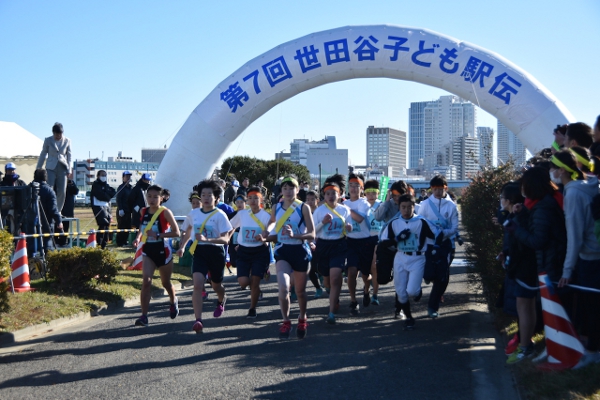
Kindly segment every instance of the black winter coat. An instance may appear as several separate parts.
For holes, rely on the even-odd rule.
[[[104,227],[109,226],[112,219],[110,201],[116,195],[116,190],[110,186],[107,182],[103,182],[98,179],[93,182],[91,192],[91,202],[95,217],[99,227]],[[107,202],[107,206],[100,207],[94,203],[94,197],[100,201]]]
[[[56,226],[61,223],[62,219],[59,211],[57,207],[57,199],[54,190],[45,182],[39,182],[40,186],[39,193],[39,198],[42,208],[40,211],[40,215],[42,230],[45,234],[50,232],[50,227],[49,225],[53,220]]]
[[[132,213],[132,223],[134,227],[139,228],[140,224],[141,215],[138,210],[137,213],[134,208],[138,206],[140,210],[146,206],[145,191],[149,188],[150,184],[141,180],[139,180],[133,188],[129,194],[127,203]]]
[[[127,214],[131,213],[131,209],[128,204],[128,198],[133,188],[129,182],[126,183],[123,183],[118,187],[117,192],[117,208],[124,211],[126,215]]]
[[[564,213],[558,202],[551,195],[547,195],[542,199],[530,210],[524,209],[515,219],[517,226],[513,234],[522,244],[536,251],[537,268],[538,272],[546,272],[552,281],[558,281],[562,276],[563,265],[566,254],[566,246],[567,240]]]

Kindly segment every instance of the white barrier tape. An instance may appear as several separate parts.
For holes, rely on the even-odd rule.
[[[591,288],[578,285],[568,284],[566,285],[568,286],[578,290],[591,292],[600,294],[600,289]],[[536,291],[546,287],[546,285],[535,287],[530,286],[526,284],[518,279],[516,279],[516,282],[521,286],[527,289]],[[552,282],[556,285],[559,284],[556,282]]]

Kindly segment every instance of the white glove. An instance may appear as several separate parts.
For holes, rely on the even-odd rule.
[[[138,211],[139,213],[140,207],[136,205],[134,208],[134,209],[137,213]]]
[[[125,215],[125,214],[124,210],[119,210],[119,216],[122,217]]]

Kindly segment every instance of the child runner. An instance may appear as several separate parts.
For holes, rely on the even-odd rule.
[[[257,318],[256,308],[260,294],[260,282],[268,268],[270,263],[269,244],[265,241],[268,236],[267,228],[270,221],[270,214],[260,208],[262,197],[261,189],[257,187],[251,187],[248,191],[247,201],[250,209],[240,208],[236,215],[232,218],[231,223],[234,228],[239,229],[237,240],[236,250],[236,260],[237,276],[239,284],[243,288],[250,286],[251,292],[251,300],[247,318]]]
[[[371,208],[366,199],[362,196],[364,188],[364,180],[363,175],[349,174],[349,190],[350,198],[343,203],[350,208],[352,217],[349,221],[352,225],[352,231],[347,233],[347,242],[348,246],[347,257],[347,264],[348,286],[351,299],[351,303],[350,308],[353,315],[359,314],[359,306],[356,300],[356,290],[358,273],[360,270],[364,284],[362,305],[367,308],[370,303],[369,283],[374,251],[379,237],[371,235],[370,228],[367,217]]]
[[[200,208],[201,205],[200,196],[196,191],[192,191],[194,192],[190,193],[189,200],[192,206],[192,210],[195,209]],[[190,221],[186,218],[182,224],[180,230],[182,235],[182,239],[186,237],[186,232],[189,225],[190,227]],[[203,287],[202,297],[203,295],[203,300],[206,300],[208,297],[208,293]],[[184,251],[189,249],[192,243],[193,242],[188,242],[189,244]],[[182,241],[179,245],[181,246]],[[193,271],[193,265],[192,268]]]
[[[307,303],[305,290],[308,267],[310,256],[310,249],[304,245],[304,241],[314,241],[314,226],[310,208],[296,198],[299,188],[297,180],[291,176],[283,179],[281,185],[282,201],[277,203],[272,210],[270,225],[270,234],[268,240],[277,242],[275,248],[276,270],[279,289],[279,301],[284,323],[280,327],[280,338],[289,338],[292,327],[289,317],[290,305],[290,285],[294,286],[298,301],[299,313],[297,332],[297,337],[303,339],[307,333],[307,316],[306,309]]]
[[[170,316],[172,320],[179,314],[178,301],[175,293],[175,289],[170,280],[173,268],[172,251],[169,241],[163,239],[179,236],[179,229],[172,212],[160,204],[167,201],[169,197],[169,191],[157,185],[152,185],[147,189],[146,196],[148,206],[140,210],[141,220],[141,227],[133,243],[135,248],[142,243],[143,261],[142,267],[143,281],[140,298],[142,315],[135,322],[136,326],[148,326],[148,312],[151,295],[151,285],[154,272],[158,267],[162,284],[169,296],[170,302]]]
[[[394,285],[401,309],[406,317],[405,324],[405,330],[414,330],[415,321],[411,313],[409,296],[421,297],[421,282],[423,278],[425,263],[425,253],[424,248],[426,244],[433,244],[436,236],[434,232],[438,231],[433,224],[422,217],[414,214],[415,198],[409,194],[404,194],[398,198],[400,212],[400,216],[392,219],[382,233],[382,237],[388,237],[387,229],[392,229],[397,243],[398,251],[394,258]]]
[[[211,274],[211,286],[217,295],[218,303],[212,315],[216,318],[220,317],[224,311],[226,299],[225,290],[222,284],[225,262],[225,254],[224,245],[228,242],[232,227],[225,213],[216,207],[216,202],[222,190],[217,181],[207,179],[202,181],[193,189],[200,193],[202,207],[191,211],[187,218],[191,221],[184,236],[180,239],[182,244],[177,255],[182,256],[186,244],[190,237],[193,227],[194,235],[194,241],[190,249],[193,256],[193,281],[194,285],[192,300],[196,321],[192,328],[197,333],[202,333],[203,329],[202,315],[203,305],[202,291],[207,274]]]
[[[318,239],[316,249],[319,262],[319,271],[325,280],[325,287],[330,287],[330,311],[326,321],[330,324],[336,324],[335,314],[339,307],[339,298],[343,280],[342,275],[346,262],[347,250],[346,233],[352,231],[351,212],[347,206],[338,203],[339,195],[344,192],[345,183],[343,176],[337,174],[328,178],[322,187],[325,203],[318,207],[313,216],[314,220],[317,221],[316,231]]]
[[[368,224],[370,228],[370,234],[376,244],[381,230],[385,226],[383,222],[376,219],[375,214],[376,210],[380,207],[382,203],[378,198],[379,194],[379,184],[377,180],[369,180],[365,182],[365,195],[370,207],[367,216]],[[378,293],[379,285],[377,281],[376,254],[376,246],[373,252],[371,266],[371,279],[370,281],[373,287],[373,294],[370,302],[375,306],[379,306]],[[369,288],[366,284],[364,291],[368,295]]]
[[[316,247],[316,237],[314,242],[313,240],[309,243],[312,255],[310,266],[309,278],[316,289],[314,297],[316,299],[322,297],[323,291],[321,285],[321,278],[318,274],[318,261],[317,256],[315,251]],[[313,190],[309,190],[306,194],[306,204],[310,207],[311,215],[317,209],[319,200],[317,192]]]

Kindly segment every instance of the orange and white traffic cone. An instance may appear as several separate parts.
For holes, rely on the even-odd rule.
[[[11,277],[12,275],[13,288],[15,292],[25,292],[33,290],[30,286],[29,268],[28,263],[26,240],[23,236],[18,241],[13,257],[12,264],[12,270]]]
[[[550,280],[546,273],[540,273],[539,277],[545,333],[545,340],[548,357],[547,362],[539,365],[538,368],[545,370],[562,370],[574,367],[580,360],[584,354],[584,348],[566,312],[561,303],[555,287]]]
[[[95,248],[97,244],[96,239],[96,235],[95,231],[91,230],[88,236],[86,247],[87,248]]]
[[[140,243],[137,248],[136,251],[133,264],[131,267],[128,267],[128,270],[142,270],[143,262],[143,252],[142,254],[143,243]]]

